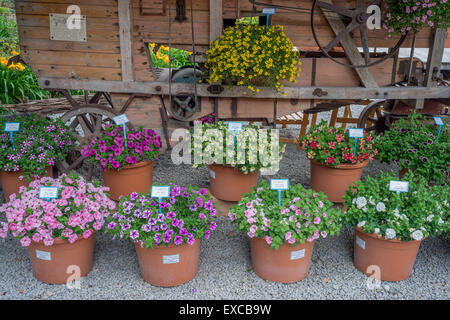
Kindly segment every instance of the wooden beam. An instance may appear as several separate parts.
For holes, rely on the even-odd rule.
[[[244,94],[248,89],[242,86],[223,86],[224,91],[220,94],[211,94],[208,90],[209,84],[198,84],[197,89],[198,95],[202,97],[225,97],[270,98],[307,100],[309,99],[324,100],[356,100],[379,99],[414,99],[423,98],[427,99],[450,98],[450,86],[430,87],[431,88],[417,87],[385,87],[375,88],[353,87],[284,87],[282,92],[277,93],[273,89],[266,87],[256,87],[261,91],[256,95]],[[123,93],[145,93],[159,95],[168,95],[168,82],[155,82],[147,81],[131,82],[96,80],[81,80],[66,78],[50,78],[40,77],[39,84],[42,88],[51,89],[73,89]],[[181,95],[194,94],[194,84],[186,83],[172,83],[172,95]]]
[[[348,33],[342,37],[340,42],[343,48],[345,53],[350,61],[354,65],[361,65],[365,63],[360,53],[353,40]],[[343,30],[345,30],[345,24],[340,20],[340,16],[337,14],[321,8],[324,15],[334,32],[336,36]],[[367,88],[377,88],[378,85],[368,68],[356,68],[355,71],[358,75],[361,80],[362,84]],[[321,0],[325,2],[332,4],[332,0]]]
[[[119,26],[120,38],[121,66],[122,72],[122,81],[134,81],[133,66],[133,40],[132,21],[132,17],[131,0],[119,0],[118,4]]]
[[[210,42],[213,42],[222,35],[223,23],[222,0],[210,0],[210,21],[209,25],[210,29]]]

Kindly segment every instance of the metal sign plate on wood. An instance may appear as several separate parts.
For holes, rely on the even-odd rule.
[[[49,13],[50,29],[50,39],[53,40],[67,41],[78,42],[87,42],[86,29],[86,16],[82,15],[77,16],[70,14],[63,14]]]

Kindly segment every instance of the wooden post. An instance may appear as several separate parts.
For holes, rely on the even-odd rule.
[[[210,0],[210,21],[209,25],[210,29],[210,42],[214,42],[215,40],[221,36],[223,27],[223,17],[222,0]]]
[[[134,81],[133,66],[133,42],[132,21],[131,0],[119,0],[118,3],[119,27],[120,39],[121,67],[122,73],[122,81]]]

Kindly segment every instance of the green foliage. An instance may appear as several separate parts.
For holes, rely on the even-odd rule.
[[[9,14],[4,13],[0,12],[0,57],[8,55],[12,50],[18,51],[18,31],[16,21],[13,19],[9,19]],[[5,9],[8,10],[10,9]]]
[[[412,173],[408,173],[403,180],[409,182],[409,191],[399,193],[389,190],[389,184],[391,180],[398,180],[397,175],[392,172],[373,177],[367,176],[364,182],[360,181],[356,182],[356,188],[350,187],[344,196],[346,203],[347,211],[344,216],[344,224],[361,227],[363,231],[370,234],[375,233],[390,239],[397,239],[402,241],[419,240],[429,236],[434,236],[442,232],[448,232],[449,228],[448,213],[449,215],[450,188],[437,186],[430,187],[427,180],[422,177],[415,177]]]
[[[190,129],[191,139],[191,152],[194,162],[193,168],[199,167],[205,164],[218,164],[224,166],[228,165],[237,168],[243,173],[256,172],[262,168],[268,168],[273,166],[277,167],[285,149],[285,145],[281,143],[277,145],[275,137],[275,133],[272,129],[262,130],[258,126],[254,125],[243,126],[242,131],[236,131],[236,138],[234,138],[234,132],[228,129],[227,123],[223,122],[203,124],[197,124]]]
[[[357,139],[356,152],[354,154],[355,146],[355,139],[349,137],[348,130],[341,127],[328,127],[327,121],[323,120],[317,125],[311,127],[308,134],[298,139],[299,143],[301,143],[309,159],[328,166],[336,167],[340,164],[354,164],[363,162],[367,160],[372,160],[378,151],[374,147],[373,135],[365,132],[364,138]]]
[[[169,68],[169,47],[165,46],[162,46],[155,52],[156,43],[150,43],[149,46],[150,53],[154,69],[155,68]],[[175,48],[171,48],[170,53],[172,60],[171,68],[178,69],[184,66],[194,66],[189,60],[189,56],[192,55],[192,52],[180,49]]]
[[[332,207],[333,203],[329,201],[324,193],[306,189],[300,184],[291,186],[289,190],[282,191],[281,198],[281,207],[278,202],[278,190],[270,190],[270,186],[264,179],[261,184],[253,188],[251,192],[244,195],[241,201],[230,209],[229,218],[236,222],[238,231],[246,234],[250,237],[264,238],[272,249],[277,249],[286,242],[292,244],[310,242],[321,237],[338,234],[341,228],[341,210]]]
[[[439,127],[431,120],[426,120],[423,116],[414,112],[405,119],[401,119],[393,124],[392,127],[376,140],[376,146],[379,151],[378,157],[380,161],[388,163],[396,162],[399,167],[413,171],[415,175],[423,175],[428,181],[443,185],[449,185],[450,149],[450,137],[447,120],[443,118],[444,123],[438,140],[436,143]]]

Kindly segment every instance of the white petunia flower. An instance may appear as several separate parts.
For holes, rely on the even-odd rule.
[[[394,215],[397,216],[399,215],[399,209],[397,208],[396,207],[393,211]]]
[[[375,205],[375,202],[372,196],[369,198],[369,202],[371,205]]]
[[[429,215],[426,219],[427,222],[431,222],[433,220],[434,216],[432,213],[431,215]]]
[[[423,235],[422,231],[418,230],[414,231],[411,235],[411,236],[413,239],[418,241],[423,239]]]
[[[380,233],[380,229],[379,228],[375,228],[374,231],[375,233],[379,234]]]
[[[386,207],[384,203],[383,202],[379,202],[376,206],[376,210],[379,212],[384,212],[386,211]]]
[[[385,234],[387,239],[394,239],[396,235],[396,233],[394,229],[388,228],[387,230],[386,228],[386,232]]]
[[[357,224],[358,227],[363,227],[365,225],[366,221],[362,221]]]
[[[356,204],[358,209],[360,209],[366,205],[367,203],[367,201],[365,197],[359,197],[357,198],[356,199]]]
[[[444,222],[441,217],[440,217],[438,221],[438,225],[442,225]]]

